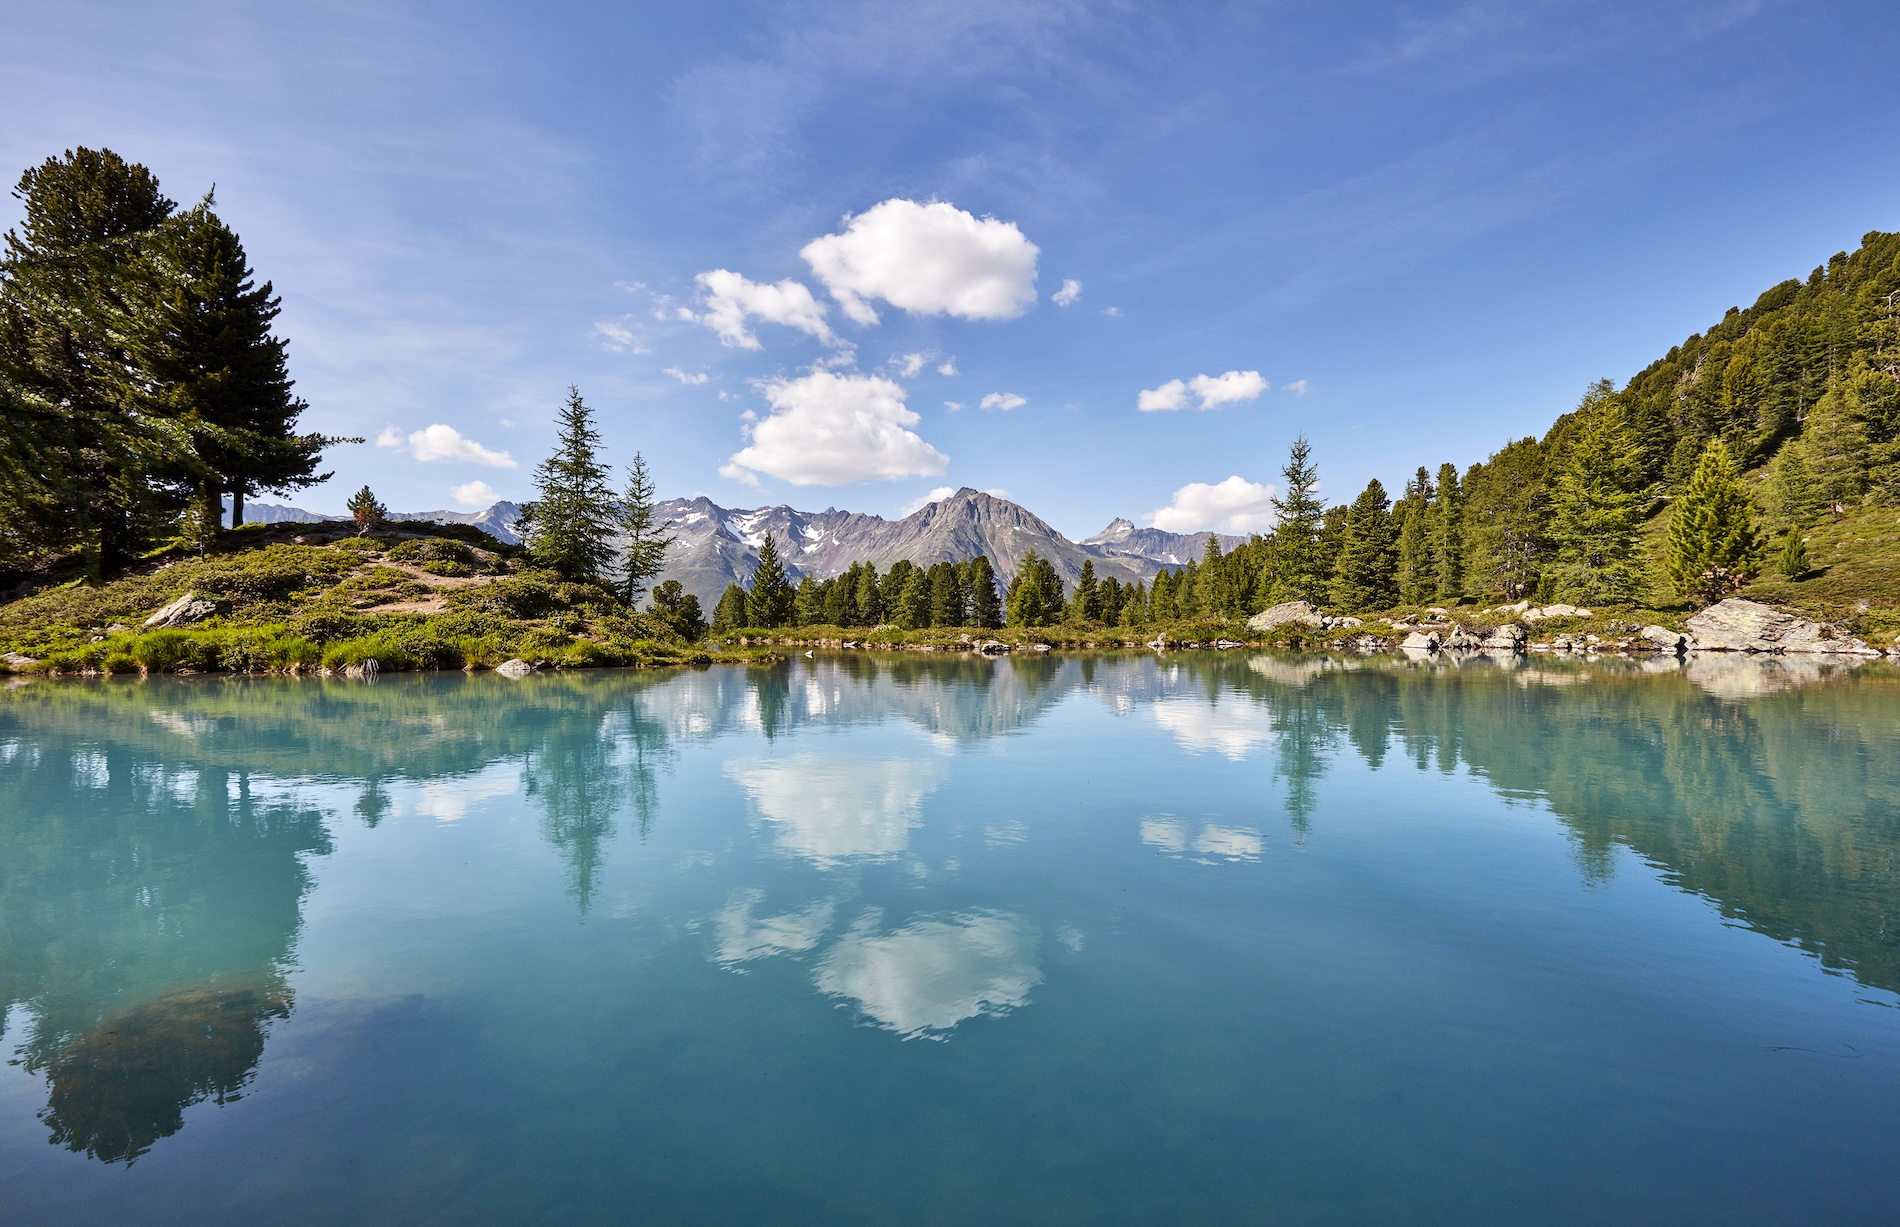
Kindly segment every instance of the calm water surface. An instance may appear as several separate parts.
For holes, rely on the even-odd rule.
[[[1837,673],[1806,665],[1444,664],[1211,654],[1006,660],[821,657],[772,668],[527,677],[387,677],[374,682],[189,679],[17,685],[0,701],[0,1220],[10,1223],[1893,1223],[1900,1211],[1900,677],[1882,664]]]

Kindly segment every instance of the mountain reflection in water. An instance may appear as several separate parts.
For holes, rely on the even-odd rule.
[[[949,747],[1024,733],[1063,701],[1098,702],[1173,742],[1190,770],[1202,756],[1269,768],[1296,841],[1324,821],[1321,782],[1345,756],[1427,772],[1471,771],[1504,797],[1540,803],[1568,827],[1586,880],[1612,873],[1620,843],[1729,916],[1877,989],[1900,990],[1900,772],[1894,765],[1900,675],[1887,666],[1701,657],[1688,662],[1432,661],[1204,653],[1003,659],[839,655],[769,667],[532,676],[389,676],[373,682],[259,679],[36,682],[0,691],[0,1018],[11,1020],[20,1065],[47,1080],[45,1122],[53,1142],[105,1162],[132,1162],[179,1129],[190,1104],[238,1099],[253,1077],[272,1026],[292,1015],[295,954],[312,858],[328,856],[338,822],[377,826],[393,816],[455,822],[497,798],[521,805],[562,860],[573,908],[588,912],[617,839],[642,839],[655,823],[696,819],[663,811],[659,783],[684,745],[732,739],[723,783],[747,800],[755,839],[835,886],[865,864],[906,861],[930,800],[950,779],[949,759],[780,743],[792,730],[904,724]],[[967,1020],[1030,1007],[1043,977],[1038,929],[1017,913],[979,905],[893,918],[838,889],[770,904],[762,890],[734,888],[708,928],[714,963],[734,973],[803,959],[810,987],[897,1036],[942,1038]],[[1164,855],[1222,863],[1258,860],[1267,835],[1262,826],[1156,811],[1128,836]],[[992,847],[1015,847],[1028,830],[1014,813],[973,815]]]

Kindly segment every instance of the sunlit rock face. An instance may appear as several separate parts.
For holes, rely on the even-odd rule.
[[[908,849],[910,831],[920,820],[922,800],[948,780],[948,766],[938,759],[870,759],[848,754],[813,753],[768,760],[736,760],[727,764],[727,774],[745,790],[760,817],[777,825],[777,845],[824,868],[852,860],[894,858]]]
[[[1155,701],[1150,709],[1156,723],[1171,734],[1182,748],[1196,753],[1213,752],[1236,761],[1244,759],[1256,745],[1273,740],[1272,713],[1268,707],[1237,695],[1224,695],[1214,702],[1199,698],[1168,698]]]
[[[715,917],[716,962],[731,968],[755,959],[808,952],[816,946],[829,928],[835,908],[830,900],[819,901],[796,911],[773,916],[754,916],[765,897],[764,892],[754,889],[732,891],[727,904]]]
[[[854,1002],[869,1020],[906,1038],[941,1038],[962,1021],[982,1015],[999,1015],[1025,1004],[1042,977],[1036,961],[1036,936],[1019,916],[977,910],[939,919],[922,919],[889,933],[881,933],[882,913],[874,909],[866,913],[821,959],[814,981],[823,992]]]

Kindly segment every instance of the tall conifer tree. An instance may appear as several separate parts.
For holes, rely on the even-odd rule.
[[[619,509],[618,522],[625,541],[619,588],[622,599],[635,605],[648,586],[664,569],[666,552],[676,538],[664,525],[656,522],[654,508],[654,489],[641,453],[637,452],[628,471],[626,485]]]
[[[795,608],[795,595],[780,561],[773,534],[767,533],[760,548],[750,590],[747,595],[747,617],[750,626],[762,628],[776,628],[792,622]]]
[[[1560,592],[1573,601],[1629,600],[1636,594],[1642,580],[1635,556],[1636,535],[1641,523],[1641,467],[1624,411],[1616,400],[1600,399],[1589,409],[1573,442],[1553,499],[1551,534],[1556,541],[1558,556],[1557,580]]]
[[[1709,602],[1733,591],[1754,574],[1760,560],[1761,544],[1756,528],[1754,504],[1725,445],[1718,439],[1708,443],[1684,493],[1676,499],[1671,509],[1667,540],[1667,568],[1678,592]]]
[[[598,457],[600,437],[593,425],[592,414],[576,387],[570,386],[566,401],[559,412],[559,427],[555,451],[536,468],[534,479],[539,497],[522,509],[523,541],[536,562],[575,580],[602,578],[614,555],[612,539],[616,511],[607,468]]]
[[[1332,603],[1345,610],[1362,612],[1388,608],[1395,599],[1396,550],[1388,499],[1382,484],[1375,478],[1353,502],[1347,514],[1336,563],[1332,591]]]
[[[1303,599],[1316,602],[1323,601],[1330,577],[1321,539],[1324,530],[1325,504],[1317,493],[1319,472],[1311,460],[1311,444],[1302,434],[1291,444],[1288,462],[1281,472],[1285,482],[1284,493],[1270,502],[1277,517],[1274,535],[1278,588],[1272,595],[1280,599]]]

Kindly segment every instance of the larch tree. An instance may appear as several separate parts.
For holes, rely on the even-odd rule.
[[[1718,439],[1709,441],[1684,492],[1675,501],[1671,509],[1666,554],[1668,572],[1679,593],[1708,603],[1736,590],[1754,574],[1760,562],[1761,544],[1756,526],[1756,508],[1725,445]]]
[[[1330,578],[1330,569],[1324,564],[1322,541],[1326,508],[1318,492],[1318,470],[1311,460],[1311,443],[1301,434],[1290,447],[1288,462],[1281,472],[1285,482],[1284,494],[1270,500],[1277,519],[1273,537],[1277,588],[1271,595],[1278,599],[1323,600]]]
[[[1455,601],[1462,595],[1464,580],[1464,495],[1456,466],[1448,462],[1440,465],[1437,480],[1437,496],[1430,524],[1431,545],[1436,583],[1436,598],[1441,601]]]
[[[994,630],[1002,625],[1003,614],[998,594],[993,566],[987,557],[979,554],[970,560],[969,574],[970,598],[970,621],[973,626]]]
[[[1616,400],[1600,399],[1588,409],[1558,480],[1553,500],[1551,534],[1557,545],[1556,579],[1561,593],[1572,601],[1624,601],[1632,599],[1642,584],[1636,557],[1636,536],[1642,520],[1640,460],[1629,431],[1626,415]]]

